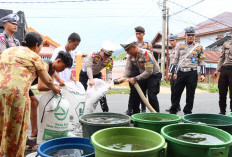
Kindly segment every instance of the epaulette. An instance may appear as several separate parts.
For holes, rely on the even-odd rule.
[[[186,45],[182,44],[178,47],[183,48],[185,48],[185,46]]]

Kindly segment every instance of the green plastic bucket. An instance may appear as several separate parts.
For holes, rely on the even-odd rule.
[[[231,111],[228,115],[228,116],[232,117],[232,113]]]
[[[185,123],[181,124],[174,124],[166,126],[161,129],[161,135],[167,140],[168,146],[167,153],[167,157],[228,157],[229,152],[229,148],[232,144],[232,136],[228,133],[220,129],[204,125],[190,124]],[[175,138],[185,134],[187,133],[191,133],[206,134],[218,139],[222,142],[221,143],[216,143],[215,139],[214,141],[210,143],[206,144],[190,142],[185,141]]]
[[[148,129],[154,131],[158,133],[160,133],[162,127],[167,125],[172,124],[179,123],[181,121],[181,117],[178,115],[162,113],[140,113],[132,115],[132,120],[134,124],[135,127],[143,128]]]
[[[232,117],[227,116],[219,114],[211,114],[203,113],[201,114],[189,114],[182,117],[182,120],[186,123],[194,123],[206,125],[216,127],[225,131],[226,131],[232,135]]]
[[[166,155],[166,149],[167,145],[164,138],[159,134],[155,132],[146,129],[130,127],[117,127],[113,128],[109,128],[98,131],[91,136],[91,142],[95,149],[95,157],[165,157]]]
[[[83,115],[79,118],[80,123],[82,124],[82,129],[83,137],[86,137],[90,138],[92,134],[99,130],[112,127],[121,127],[126,126],[124,127],[129,127],[130,125],[131,118],[129,116],[117,113],[105,112],[98,112],[100,113],[96,113]],[[101,118],[106,119],[105,123],[104,121],[100,123],[101,122],[96,122],[90,121],[97,118]],[[112,123],[106,121],[111,119],[117,119],[119,120]]]

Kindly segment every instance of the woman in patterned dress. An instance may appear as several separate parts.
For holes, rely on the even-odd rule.
[[[0,156],[13,157],[23,157],[24,155],[25,148],[28,130],[29,129],[30,111],[30,106],[29,89],[33,80],[38,76],[46,85],[52,89],[55,94],[58,94],[60,91],[59,87],[55,86],[52,79],[47,72],[46,65],[43,61],[38,54],[41,49],[42,45],[42,39],[40,35],[33,32],[29,32],[25,37],[25,39],[22,43],[23,46],[18,47],[14,47],[4,50],[0,56]]]

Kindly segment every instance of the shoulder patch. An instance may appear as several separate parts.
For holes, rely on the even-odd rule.
[[[0,40],[3,42],[5,42],[6,37],[4,36],[0,36]]]
[[[182,44],[178,47],[183,48],[186,46],[183,44]]]

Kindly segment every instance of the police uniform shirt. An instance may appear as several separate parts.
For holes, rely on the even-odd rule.
[[[103,68],[104,69],[106,66],[106,79],[108,82],[112,80],[112,75],[113,63],[113,59],[110,57],[106,60],[105,61],[101,58],[100,53],[102,51],[98,50],[100,51],[95,51],[93,52],[89,55],[84,63],[84,68],[86,71],[89,79],[93,79],[93,76],[99,74]]]
[[[190,51],[195,47],[195,43],[194,43],[190,45],[186,44],[181,44],[177,49],[174,58],[173,63],[175,66],[179,66],[179,68],[194,68],[198,66],[205,66],[205,61],[204,63],[205,58],[205,54],[203,49],[202,46],[198,45],[191,53]],[[177,65],[181,62],[182,62],[181,65]],[[184,57],[188,56],[187,57],[187,58]],[[181,61],[184,60],[183,62]]]
[[[135,77],[137,80],[142,80],[147,78],[151,75],[156,72],[159,72],[159,66],[151,52],[149,50],[143,49],[138,48],[138,51],[137,56],[129,56],[127,60],[124,76],[125,77],[129,77],[131,74],[134,66],[138,67],[141,74]]]
[[[153,48],[152,45],[147,42],[143,42],[141,43],[135,42],[135,45],[140,48],[149,50],[153,52]]]
[[[220,71],[222,66],[232,66],[232,40],[230,40],[228,41],[223,44],[222,51],[218,65],[217,70],[218,71]]]
[[[11,37],[4,31],[3,33],[0,33],[0,53],[1,55],[2,51],[10,47],[20,46],[20,42],[16,39],[17,38]]]
[[[174,64],[174,60],[175,54],[177,50],[178,46],[175,47],[175,48],[170,51],[169,62],[169,66],[170,64],[169,68],[169,72],[172,73],[173,72],[175,68]]]

